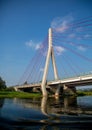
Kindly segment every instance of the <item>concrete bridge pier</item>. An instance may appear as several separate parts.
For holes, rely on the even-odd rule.
[[[48,37],[48,49],[47,54],[46,61],[45,65],[44,70],[42,81],[41,87],[43,96],[47,96],[48,94],[46,88],[46,81],[48,70],[50,59],[51,57],[53,67],[55,80],[58,80],[58,75],[55,61],[54,52],[54,51],[52,43],[52,30],[53,29],[49,28]]]
[[[47,110],[47,98],[48,100],[47,96],[43,96],[45,97],[42,97],[41,106],[41,110],[44,115],[49,116]]]
[[[74,87],[68,87],[68,86],[64,84],[63,89],[63,94],[68,95],[72,95],[76,94],[76,88]]]
[[[16,91],[18,91],[20,90],[16,87],[14,87],[15,92]]]
[[[59,84],[57,90],[56,88],[55,97],[60,97],[58,96],[62,95],[63,91],[63,86],[62,88],[61,84]]]

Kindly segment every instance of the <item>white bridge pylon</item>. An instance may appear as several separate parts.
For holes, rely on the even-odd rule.
[[[41,86],[43,96],[47,96],[48,95],[46,89],[46,81],[48,72],[49,62],[50,64],[50,59],[51,57],[52,65],[53,67],[55,80],[58,80],[59,79],[56,65],[55,59],[53,46],[52,41],[52,28],[49,28],[48,37],[48,48],[47,55],[46,59],[45,66],[44,70],[43,75]]]

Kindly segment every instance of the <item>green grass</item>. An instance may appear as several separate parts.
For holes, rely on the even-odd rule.
[[[42,97],[42,94],[40,93],[32,93],[22,92],[10,91],[6,91],[2,90],[4,91],[0,91],[0,98],[16,98],[14,97],[19,98],[37,98]],[[86,96],[88,95],[92,96],[92,91],[82,91],[78,90],[77,93],[76,97],[77,96]],[[49,96],[50,96],[50,95],[49,94]]]
[[[36,98],[41,97],[41,94],[39,93],[32,93],[22,92],[8,91],[0,91],[0,98],[16,98],[14,97],[19,98],[30,98],[35,97]]]
[[[82,91],[78,90],[77,93],[78,96],[92,96],[92,91]]]

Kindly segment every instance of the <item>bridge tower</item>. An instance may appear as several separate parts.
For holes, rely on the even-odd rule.
[[[55,80],[59,79],[58,76],[58,72],[57,71],[55,59],[53,46],[52,43],[52,28],[49,28],[48,35],[48,48],[46,60],[45,65],[43,76],[42,81],[41,87],[43,96],[47,96],[48,95],[46,89],[46,81],[48,70],[50,59],[51,57],[52,65],[53,67]]]

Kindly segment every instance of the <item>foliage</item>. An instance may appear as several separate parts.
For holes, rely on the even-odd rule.
[[[4,80],[0,77],[0,90],[6,89],[6,84]]]
[[[78,90],[77,93],[78,96],[83,96],[88,95],[92,95],[92,91],[82,91]]]
[[[11,93],[11,91],[15,91],[14,87],[8,87],[4,90],[6,91],[10,91]]]
[[[41,97],[41,94],[39,93],[31,93],[23,92],[9,91],[0,91],[0,98],[16,98],[14,97],[19,98],[30,98],[35,97],[36,98]]]

